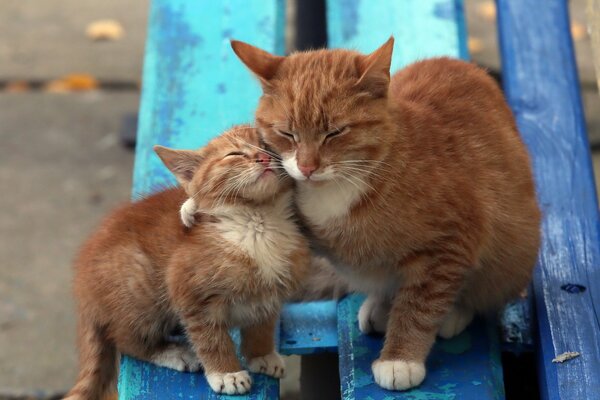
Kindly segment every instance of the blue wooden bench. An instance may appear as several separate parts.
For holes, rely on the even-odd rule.
[[[599,217],[569,29],[566,0],[497,0],[505,90],[534,161],[539,196],[544,212],[544,240],[533,287],[533,299],[537,314],[535,349],[537,353],[540,390],[543,399],[591,399],[600,397],[600,328],[596,310],[600,310],[600,278]],[[172,184],[174,180],[151,151],[154,143],[180,148],[196,148],[234,123],[251,121],[261,89],[230,50],[229,38],[244,40],[276,54],[284,54],[285,0],[230,0],[224,1],[152,0],[144,70],[133,193],[134,198]],[[341,300],[287,305],[280,320],[279,351],[284,354],[338,353],[342,396],[346,399],[504,399],[501,349],[532,349],[529,300],[522,300],[509,307],[502,318],[504,334],[500,338],[496,324],[477,320],[463,334],[451,340],[439,340],[427,362],[429,374],[421,387],[400,394],[379,389],[373,381],[369,367],[382,345],[382,339],[359,334],[355,315],[363,297],[353,295]],[[369,53],[393,34],[396,39],[392,71],[417,59],[437,55],[468,58],[462,0],[327,0],[328,47],[354,48]],[[122,399],[199,399],[226,398],[211,393],[202,374],[179,373],[123,356],[121,362],[118,396]],[[276,380],[255,374],[253,392],[244,398],[277,399],[280,391]],[[566,351],[579,351],[582,356],[559,365],[551,362],[556,355]]]

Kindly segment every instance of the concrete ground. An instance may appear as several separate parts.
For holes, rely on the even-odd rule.
[[[75,374],[74,317],[70,291],[70,263],[78,246],[106,211],[130,196],[133,153],[120,145],[118,132],[124,115],[137,111],[139,94],[135,87],[140,78],[148,0],[104,0],[100,2],[73,0],[2,0],[0,7],[0,86],[19,80],[36,81],[41,88],[45,82],[74,73],[88,73],[111,87],[110,83],[127,83],[128,90],[96,90],[83,93],[56,94],[37,89],[16,93],[0,90],[0,179],[3,189],[0,198],[0,359],[0,398],[47,398],[64,391],[72,384]],[[466,0],[472,39],[473,60],[489,67],[498,68],[493,22],[488,0]],[[591,62],[589,40],[585,33],[576,41],[591,136],[600,138],[599,104]],[[113,42],[92,42],[84,35],[88,22],[111,17],[122,23],[125,33],[123,39]],[[572,0],[573,18],[578,25],[586,25],[583,12],[585,0]],[[298,373],[293,371],[283,387],[289,399],[296,396]],[[595,157],[596,164],[600,169],[600,157]],[[290,364],[297,367],[297,359]]]

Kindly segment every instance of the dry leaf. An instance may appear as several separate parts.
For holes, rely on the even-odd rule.
[[[585,25],[582,24],[576,21],[573,21],[571,25],[571,32],[572,36],[575,41],[579,41],[587,37],[587,31]]]
[[[552,360],[553,363],[562,363],[564,362],[580,356],[581,354],[578,352],[566,352],[559,355]]]
[[[14,93],[19,93],[28,92],[31,88],[30,89],[30,85],[27,81],[21,80],[17,80],[19,81],[12,81],[7,83],[5,87],[5,92]]]
[[[479,4],[478,4],[477,8],[477,12],[480,16],[489,21],[492,21],[496,19],[496,6],[494,2],[492,1],[486,1]]]
[[[95,21],[89,24],[86,29],[86,34],[90,39],[98,41],[103,40],[117,40],[121,38],[124,34],[124,30],[122,26],[118,21],[110,19],[101,20]]]
[[[63,93],[73,91],[90,91],[98,88],[99,84],[96,78],[88,74],[71,74],[60,79],[51,81],[45,85],[44,90],[49,92],[58,93]]]
[[[471,54],[479,53],[480,52],[484,49],[484,45],[482,40],[476,37],[469,37],[468,40],[468,49]]]

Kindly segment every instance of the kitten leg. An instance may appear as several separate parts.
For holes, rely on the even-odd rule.
[[[359,330],[364,334],[369,334],[374,332],[381,333],[385,333],[391,304],[380,296],[369,294],[359,309],[358,316]]]
[[[242,351],[248,362],[248,367],[251,372],[262,373],[277,378],[282,378],[285,374],[285,364],[283,359],[275,349],[275,343],[274,339],[276,318],[273,318],[266,322],[242,328],[241,332],[242,336]]]
[[[458,335],[470,324],[474,316],[474,312],[471,310],[459,305],[454,305],[450,311],[443,320],[437,335],[445,339],[448,339]]]
[[[251,377],[247,371],[243,370],[237,357],[234,344],[229,334],[226,326],[219,325],[206,321],[192,321],[188,318],[185,322],[187,333],[199,359],[204,369],[207,381],[213,391],[230,395],[237,394],[244,394],[250,391],[252,383]]]
[[[188,228],[192,227],[195,223],[195,214],[197,210],[197,206],[192,198],[188,198],[182,205],[180,209],[180,217],[183,224]]]
[[[456,301],[468,267],[464,264],[456,262],[443,255],[438,258],[427,257],[405,269],[404,286],[399,289],[393,301],[388,323],[386,339],[380,357],[371,365],[375,381],[382,387],[389,390],[405,390],[419,385],[425,377],[425,360],[433,344],[441,322]]]

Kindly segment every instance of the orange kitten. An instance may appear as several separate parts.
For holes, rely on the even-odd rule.
[[[260,80],[264,92],[256,112],[256,124],[267,146],[281,156],[286,171],[297,181],[295,200],[301,216],[319,245],[327,249],[342,273],[356,289],[369,294],[358,315],[361,332],[386,331],[387,335],[380,357],[371,365],[376,383],[387,389],[403,390],[420,384],[425,377],[425,360],[437,335],[448,338],[461,332],[477,313],[494,312],[527,287],[536,259],[540,238],[540,213],[536,201],[529,157],[509,109],[497,84],[482,70],[469,63],[444,57],[413,63],[390,78],[393,38],[368,56],[349,50],[321,50],[297,53],[284,57],[275,56],[244,43],[233,41],[231,46],[239,57]]]
[[[113,386],[116,379],[117,351],[179,371],[196,371],[202,366],[209,384],[217,393],[238,394],[249,392],[251,385],[250,375],[241,366],[228,331],[231,327],[241,326],[242,350],[251,372],[262,372],[278,378],[284,374],[284,362],[275,349],[273,335],[281,304],[296,290],[306,270],[309,259],[307,244],[299,232],[293,218],[291,181],[279,172],[276,164],[261,147],[255,129],[236,126],[198,151],[174,151],[156,145],[155,150],[169,169],[175,174],[182,188],[169,189],[118,209],[109,216],[83,247],[75,265],[75,294],[78,301],[80,365],[79,379],[67,399],[101,399]],[[181,226],[177,210],[187,197],[196,198],[201,210],[196,226],[189,230]],[[165,343],[165,338],[180,322],[183,326],[192,346]]]

